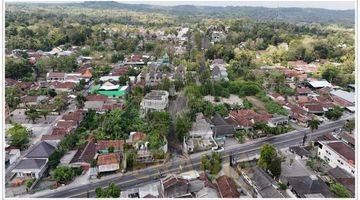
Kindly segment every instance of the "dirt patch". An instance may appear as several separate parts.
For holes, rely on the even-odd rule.
[[[245,98],[247,99],[247,100],[251,102],[251,103],[254,107],[255,108],[259,111],[263,111],[266,112],[266,109],[264,103],[256,98],[257,97],[251,96],[249,96]]]

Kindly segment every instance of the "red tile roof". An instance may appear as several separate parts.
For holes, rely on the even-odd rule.
[[[97,164],[98,166],[102,165],[119,164],[120,162],[120,155],[117,153],[111,153],[107,154],[103,154],[98,156]]]
[[[297,88],[296,91],[298,94],[308,94],[312,92],[308,87],[300,87],[302,88]]]
[[[90,95],[86,97],[86,101],[101,101],[103,102],[107,101],[108,97],[104,95]]]
[[[237,191],[237,187],[234,181],[229,177],[225,175],[224,175],[222,176],[221,176],[216,179],[218,188],[221,198],[238,198],[240,197],[240,193]]]
[[[65,77],[65,73],[59,72],[49,72],[48,77],[51,78],[64,78]]]

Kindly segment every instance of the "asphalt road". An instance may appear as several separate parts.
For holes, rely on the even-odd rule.
[[[162,175],[188,171],[194,169],[199,169],[200,165],[201,156],[205,154],[210,154],[211,151],[201,153],[190,155],[188,159],[180,160],[176,160],[163,165],[155,166],[124,174],[117,177],[109,178],[88,184],[70,188],[60,188],[49,193],[32,197],[51,198],[81,197],[94,196],[95,187],[107,187],[111,181],[117,184],[120,188],[124,189],[141,184],[142,183],[156,180],[160,178],[160,171]],[[309,129],[305,129],[297,131],[293,131],[285,134],[265,138],[261,138],[257,140],[243,144],[239,144],[228,147],[221,153],[223,159],[227,158],[231,155],[235,155],[241,158],[246,158],[257,154],[263,144],[268,143],[275,145],[278,148],[283,148],[295,145],[301,144],[305,132],[309,133],[308,138],[313,139],[324,134],[332,131],[336,128],[342,127],[346,121],[346,119],[342,119],[337,121],[328,123],[320,126],[312,134]]]

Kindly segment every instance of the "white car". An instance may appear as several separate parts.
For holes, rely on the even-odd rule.
[[[224,151],[224,148],[222,147],[214,147],[213,146],[212,151],[216,152],[220,152]]]

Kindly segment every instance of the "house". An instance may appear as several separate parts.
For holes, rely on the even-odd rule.
[[[222,31],[213,31],[211,35],[211,42],[214,43],[224,41],[226,38],[226,34]]]
[[[46,76],[46,79],[48,82],[52,82],[57,81],[61,82],[65,81],[66,77],[66,73],[58,72],[48,72]]]
[[[189,191],[189,181],[185,179],[181,178],[178,177],[172,174],[165,178],[161,180],[161,190],[166,198],[172,198],[187,197],[192,196],[190,192]]]
[[[308,82],[309,87],[313,89],[318,89],[326,87],[331,87],[331,88],[333,87],[332,84],[325,80],[319,80],[321,81],[314,80],[316,81],[312,81]]]
[[[354,135],[351,134],[347,132],[343,131],[340,133],[339,133],[337,137],[341,140],[345,142],[348,145],[353,148],[355,148],[355,143],[356,145]]]
[[[260,168],[257,166],[255,166],[250,169],[246,171],[243,175],[244,178],[249,185],[253,187],[255,195],[258,197],[263,198],[284,198],[284,197],[275,187],[270,176]]]
[[[329,110],[325,107],[319,102],[310,102],[308,103],[304,103],[303,105],[303,109],[309,113],[312,114],[318,115],[322,115],[327,111]]]
[[[115,171],[119,169],[120,168],[121,156],[119,153],[111,153],[107,154],[100,154],[97,159],[98,172],[106,172]]]
[[[328,171],[328,174],[330,178],[346,187],[352,194],[353,195],[355,195],[355,177],[351,174],[350,174],[341,168],[339,167],[335,167],[337,168],[333,168]]]
[[[121,198],[161,198],[163,197],[159,190],[160,190],[160,186],[159,182],[154,183],[148,184],[147,184],[143,186],[136,188],[129,189],[121,192],[120,197]]]
[[[90,95],[86,97],[86,100],[84,104],[84,110],[88,110],[93,109],[99,111],[101,110],[105,103],[108,99],[109,98],[105,95]]]
[[[195,193],[195,197],[198,198],[220,198],[217,185],[211,182],[207,176],[205,172],[201,172],[198,178],[199,181],[200,179],[203,183],[203,185],[201,189],[196,192]]]
[[[140,107],[141,116],[144,117],[147,112],[152,111],[161,111],[165,110],[168,106],[168,100],[169,94],[167,91],[161,90],[153,90],[149,93],[147,93],[143,99],[140,104],[141,109]]]
[[[124,142],[123,140],[98,140],[96,143],[96,151],[100,153],[100,154],[109,153],[109,149],[110,147],[114,148],[114,152],[118,152],[123,150]]]
[[[309,89],[311,88],[305,87],[297,87],[296,90],[296,94],[300,96],[307,96],[313,92]]]
[[[52,82],[52,83],[50,87],[51,88],[55,90],[55,92],[59,93],[64,92],[70,92],[74,91],[74,89],[76,85],[76,83],[72,82],[61,82],[56,81]]]
[[[136,146],[138,142],[142,142],[146,140],[147,137],[145,133],[141,132],[131,132],[128,139],[127,138],[126,143],[131,145]]]
[[[89,137],[84,147],[78,149],[72,160],[70,162],[69,166],[74,167],[81,167],[85,170],[87,170],[90,168],[91,164],[91,163],[97,156],[96,149],[96,145],[94,139],[94,138]]]
[[[214,59],[211,64],[210,67],[212,78],[213,80],[217,81],[224,80],[228,81],[228,74],[226,68],[226,63],[221,59]]]
[[[266,113],[260,114],[250,109],[242,109],[238,110],[234,110],[229,113],[229,118],[231,118],[234,122],[232,123],[237,124],[235,127],[237,129],[248,129],[252,127],[256,122],[262,122],[267,123],[270,119],[272,117],[271,115]],[[232,121],[229,119],[227,119],[227,121]]]
[[[287,178],[289,189],[299,198],[329,198],[334,197],[332,193],[329,189],[326,183],[315,175],[310,175],[312,176],[305,176],[289,177]]]
[[[334,90],[330,92],[330,94],[333,99],[335,103],[341,107],[355,106],[355,92],[349,92],[341,90]]]
[[[299,159],[308,158],[312,155],[311,154],[308,150],[303,147],[297,146],[291,146],[293,147],[289,147],[289,151],[295,154],[301,158]]]
[[[214,133],[214,138],[217,140],[225,140],[225,137],[233,136],[235,133],[235,129],[233,125],[229,124],[228,124],[217,112],[211,120],[211,122],[213,126],[212,128]]]
[[[79,125],[82,120],[83,120],[85,113],[83,110],[78,110],[70,112],[65,115],[63,115],[62,119],[65,120],[70,120],[74,121]]]
[[[334,168],[339,167],[343,169],[349,173],[355,175],[355,150],[353,149],[342,141],[319,141],[317,150],[318,152],[318,156],[322,159],[328,162],[329,165]]]
[[[192,124],[192,127],[190,131],[189,132],[189,137],[198,137],[205,138],[207,139],[212,137],[213,135],[213,130],[211,129],[211,125],[206,118],[202,113],[198,113],[196,117],[196,121]]]
[[[279,93],[273,92],[274,93],[270,93],[266,95],[272,99],[272,100],[281,104],[284,104],[286,99],[281,95]]]
[[[279,126],[280,125],[284,125],[288,124],[288,119],[290,119],[286,116],[282,116],[278,115],[280,116],[274,116],[268,120],[268,126],[273,127]]]
[[[218,190],[221,198],[239,198],[240,196],[240,194],[236,185],[233,179],[225,175],[222,175],[216,179]]]
[[[17,177],[26,179],[31,178],[37,178],[37,179],[41,178],[43,174],[46,170],[48,166],[48,161],[49,157],[53,154],[57,147],[50,143],[46,141],[41,141],[31,148],[30,150],[24,157],[14,168],[11,173],[15,173]]]

